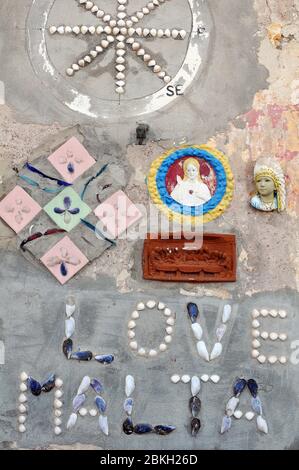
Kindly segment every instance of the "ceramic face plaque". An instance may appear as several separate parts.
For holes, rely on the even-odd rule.
[[[65,181],[72,183],[80,176],[92,166],[95,164],[95,161],[89,154],[82,144],[74,137],[73,137],[56,150],[48,159],[54,167],[62,176]]]
[[[117,191],[103,203],[98,206],[94,211],[95,215],[99,218],[104,230],[108,232],[111,238],[117,238],[142,217],[142,213],[140,211],[126,195],[123,191]]]
[[[67,235],[61,240],[43,256],[40,260],[49,270],[56,278],[63,285],[85,266],[88,262],[88,260],[85,256],[70,239]]]
[[[69,232],[80,223],[81,219],[84,219],[91,211],[88,205],[83,202],[78,195],[73,189],[68,187],[64,190],[52,200],[44,207],[44,210],[52,219],[59,227]]]
[[[16,186],[0,203],[0,217],[18,234],[27,224],[31,222],[36,215],[42,210],[40,206],[20,187]]]
[[[220,151],[204,146],[193,146],[170,151],[160,157],[153,162],[148,177],[148,188],[152,199],[159,209],[172,219],[181,223],[185,221],[194,224],[201,222],[209,222],[220,216],[228,207],[232,199],[233,194],[234,182],[228,159]]]

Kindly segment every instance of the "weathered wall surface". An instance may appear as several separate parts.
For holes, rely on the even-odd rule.
[[[26,52],[25,21],[31,2],[18,0],[11,9],[10,2],[3,1],[1,19],[7,23],[1,26],[0,54],[7,66],[0,71],[5,96],[0,107],[0,193],[5,194],[13,180],[13,166],[49,153],[60,142],[77,131],[86,147],[98,149],[99,154],[113,155],[125,169],[124,189],[133,201],[147,205],[149,201],[144,179],[152,161],[165,150],[181,143],[206,143],[223,151],[230,160],[236,182],[234,202],[223,216],[205,227],[208,232],[236,233],[238,244],[238,283],[230,285],[162,285],[141,281],[142,241],[130,242],[121,239],[115,248],[107,251],[64,288],[59,287],[47,272],[25,260],[17,249],[15,236],[4,224],[0,223],[1,273],[0,340],[4,340],[6,355],[5,365],[0,365],[0,439],[2,447],[21,447],[30,448],[67,445],[92,446],[100,448],[226,449],[298,448],[299,421],[297,399],[297,365],[260,365],[251,358],[251,308],[285,308],[289,315],[285,328],[289,334],[288,353],[298,331],[299,249],[299,157],[298,111],[299,107],[299,0],[209,1],[213,33],[204,71],[188,93],[164,112],[143,117],[151,127],[149,143],[141,147],[133,144],[136,119],[115,123],[94,122],[66,109],[46,91],[33,73]],[[59,438],[53,435],[50,409],[51,397],[40,402],[36,414],[30,418],[29,431],[22,438],[16,431],[18,377],[22,369],[41,377],[52,370],[64,378],[65,386],[65,418],[71,410],[71,399],[82,376],[86,374],[100,376],[106,386],[111,433],[107,439],[100,436],[92,419],[87,417],[73,432],[64,432]],[[151,298],[162,299],[177,311],[177,324],[173,344],[167,353],[149,364],[132,356],[127,348],[126,323],[137,301]],[[226,339],[225,354],[216,365],[207,365],[198,359],[185,312],[186,302],[195,298],[211,314],[205,318],[212,339],[217,314],[226,298],[236,306],[233,327]],[[234,377],[242,373],[256,378],[261,386],[261,396],[269,426],[269,436],[260,436],[255,430],[255,424],[240,420],[224,438],[219,433],[222,414]],[[249,206],[254,162],[262,155],[277,157],[287,177],[288,204],[286,213],[268,215],[253,211]],[[60,351],[63,329],[63,300],[68,292],[74,292],[80,300],[79,342],[83,349],[90,345],[115,353],[117,360],[105,370],[98,365],[74,364],[65,360]],[[131,372],[137,380],[136,411],[142,421],[156,422],[160,418],[177,426],[177,432],[166,438],[125,437],[121,432],[124,376]],[[203,427],[197,439],[192,440],[188,432],[187,386],[170,384],[172,373],[207,374],[218,373],[221,377],[220,384],[203,386],[201,415]],[[158,320],[139,327],[142,342],[150,330],[152,341],[162,332]],[[247,411],[249,406],[244,399],[242,410]],[[270,330],[272,323],[265,323],[265,329]],[[177,394],[177,387],[181,387],[182,395]]]

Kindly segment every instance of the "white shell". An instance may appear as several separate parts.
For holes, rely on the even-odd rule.
[[[257,359],[261,364],[265,363],[266,359],[267,358],[263,355],[259,355]]]
[[[80,408],[79,412],[80,416],[84,417],[85,416],[86,416],[88,412],[86,408],[82,407],[84,408]]]
[[[137,326],[136,325],[135,321],[131,320],[128,322],[128,327],[129,329],[133,329]]]
[[[75,321],[73,317],[72,317],[65,319],[65,334],[66,338],[69,338],[74,334],[75,330]]]
[[[169,326],[167,327],[165,328],[167,329],[165,329],[168,334],[171,335],[173,332],[173,327]]]
[[[173,38],[176,39],[178,37],[179,33],[179,31],[175,29],[173,29],[171,33]]]
[[[138,312],[138,310],[137,312],[136,310],[132,312],[131,318],[134,320],[138,319],[140,316]]]
[[[54,408],[58,408],[56,409],[62,408],[63,404],[62,401],[58,400],[60,399],[55,399],[54,402]]]
[[[180,30],[179,35],[180,33],[181,38],[184,39],[186,37],[187,33],[185,30]]]
[[[60,417],[62,415],[62,411],[58,409],[57,408],[54,412],[54,414],[56,417]]]
[[[21,382],[22,381],[26,381],[28,378],[28,376],[26,372],[22,372],[20,375]]]
[[[284,310],[280,310],[279,309],[278,314],[280,317],[280,318],[284,318],[283,319],[287,317],[287,312]]]
[[[107,436],[109,435],[108,420],[106,416],[100,415],[99,418],[99,427],[102,432]]]
[[[258,350],[257,349],[253,349],[251,354],[252,356],[252,358],[257,358],[259,355],[260,354]]]
[[[26,383],[21,382],[19,387],[20,389],[20,391],[24,392],[28,390],[28,388],[26,384]]]
[[[260,316],[260,312],[256,309],[255,308],[252,312],[252,317],[255,319],[259,317]]]
[[[180,380],[180,376],[176,374],[172,376],[171,375],[171,379],[172,383],[177,384]]]
[[[133,341],[129,343],[130,348],[133,350],[137,350],[138,348],[138,343],[135,341]]]
[[[167,325],[174,326],[175,322],[174,318],[168,318],[166,321]]]
[[[80,27],[78,26],[74,26],[72,30],[74,34],[79,34],[80,32]]]
[[[210,360],[213,360],[220,356],[222,352],[223,348],[221,343],[217,342],[214,346],[212,351],[210,355]]]
[[[212,375],[211,377],[210,375],[210,379],[213,383],[217,384],[220,380],[220,376],[218,375]]]
[[[74,427],[77,421],[77,417],[78,417],[76,413],[72,413],[69,418],[66,426],[67,429],[70,429]]]
[[[261,337],[265,340],[269,338],[269,333],[265,331],[264,330],[261,334]]]
[[[236,419],[240,419],[243,415],[243,412],[240,410],[236,410],[233,415]]]
[[[18,408],[18,409],[20,413],[24,413],[27,412],[27,409],[25,405],[24,404],[20,404]]]
[[[169,308],[165,308],[164,313],[165,316],[171,316],[171,312],[172,313],[170,309]]]
[[[66,304],[65,309],[66,316],[68,317],[72,316],[76,309],[76,305],[75,304],[73,305]]]
[[[89,410],[89,412],[90,416],[94,417],[97,416],[97,410],[93,408]]]
[[[139,304],[138,302],[137,309],[139,311],[141,311],[145,309],[145,307],[144,303],[140,302]]]
[[[57,28],[55,26],[51,26],[49,29],[50,34],[53,34],[57,32]]]
[[[146,304],[146,305],[149,309],[153,309],[156,305],[156,302],[153,300],[149,300]]]
[[[252,337],[257,338],[260,336],[260,331],[256,329],[253,329],[252,332]]]
[[[19,402],[21,403],[25,403],[27,402],[27,398],[25,394],[23,394],[23,393],[19,395]]]
[[[129,339],[133,339],[135,336],[135,332],[132,330],[128,330],[128,337]]]
[[[18,417],[18,421],[20,424],[24,424],[26,420],[26,416],[25,415],[21,415]]]
[[[193,333],[196,339],[200,341],[202,337],[203,333],[203,331],[199,323],[193,323],[191,326]]]
[[[204,359],[208,362],[209,362],[210,358],[209,359],[209,354],[208,352],[204,341],[201,341],[197,342],[197,350],[200,357]]]
[[[268,357],[268,362],[271,364],[275,364],[278,360],[277,356],[273,355]]]
[[[286,356],[282,356],[279,358],[279,362],[282,364],[286,364],[287,360]]]
[[[269,314],[268,310],[264,309],[263,308],[260,312],[263,317],[265,317],[269,315]]]
[[[209,375],[205,374],[204,373],[201,377],[201,379],[204,383],[208,382],[209,378]]]
[[[279,338],[281,341],[285,341],[287,338],[288,337],[287,334],[283,333],[281,333],[280,335],[279,333]]]
[[[56,426],[54,429],[55,436],[56,435],[60,435],[62,431],[60,427]]]
[[[118,87],[115,89],[116,93],[121,94],[123,94],[125,90],[123,89],[125,88],[118,86],[120,87]]]
[[[74,74],[74,70],[72,68],[68,68],[66,71],[66,74],[69,76],[73,76]]]
[[[256,339],[252,341],[252,347],[255,349],[259,348],[261,345],[261,343]]]
[[[271,317],[272,316],[274,318],[275,318],[279,315],[278,314],[277,310],[273,310],[275,309],[269,311]]]
[[[158,353],[155,349],[151,349],[149,352],[149,357],[156,357]]]
[[[168,344],[172,342],[172,336],[170,335],[168,335],[164,337],[165,344],[166,343]]]
[[[140,348],[138,351],[138,355],[143,356],[147,355],[146,354],[146,350],[144,348]]]
[[[269,338],[273,341],[277,340],[278,338],[278,334],[274,332],[272,332],[269,334]]]
[[[61,426],[62,422],[63,421],[59,418],[55,418],[54,420],[54,424],[57,426]]]
[[[239,403],[239,398],[235,397],[232,397],[227,403],[226,408],[226,412],[229,417],[233,415]]]
[[[63,385],[63,380],[59,378],[58,377],[55,381],[55,385],[57,388],[61,388]]]
[[[268,434],[268,426],[266,421],[260,414],[257,418],[257,426],[258,430],[266,434]]]
[[[144,62],[148,62],[151,58],[150,54],[144,54],[143,59]],[[165,309],[165,306],[164,307]]]
[[[222,319],[222,323],[227,323],[229,321],[231,314],[232,310],[231,306],[232,305],[226,304],[223,309]]]
[[[255,416],[253,412],[251,411],[247,412],[246,411],[245,418],[249,421],[251,421],[254,417]]]
[[[22,433],[26,432],[26,426],[25,428],[24,424],[20,424],[19,428],[18,428],[20,433]]]
[[[197,376],[193,376],[191,380],[191,392],[192,396],[196,396],[199,392],[201,388],[200,378]]]
[[[135,381],[133,376],[131,375],[127,375],[125,381],[125,392],[127,397],[130,397],[134,391],[135,389]]]
[[[159,346],[159,350],[162,352],[166,351],[167,347],[167,345],[163,343],[162,342]]]
[[[190,382],[191,379],[189,375],[184,375],[181,377],[181,381],[186,384]]]
[[[88,390],[90,386],[91,380],[89,376],[84,376],[82,380],[77,392],[77,395],[80,395],[84,393]]]
[[[165,304],[161,302],[159,302],[158,305],[158,310],[164,310],[165,308]]]
[[[255,328],[259,328],[260,326],[260,322],[257,320],[253,320],[252,323],[252,327]]]

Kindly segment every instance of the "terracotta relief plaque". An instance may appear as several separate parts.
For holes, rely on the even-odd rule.
[[[170,239],[162,239],[160,234],[155,240],[150,234],[144,242],[143,259],[143,279],[175,282],[195,282],[199,283],[212,282],[236,282],[236,236],[229,234],[203,234],[203,243],[196,244],[194,240],[185,238],[175,239],[172,235]]]

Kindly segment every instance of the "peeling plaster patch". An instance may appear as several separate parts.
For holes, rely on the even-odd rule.
[[[86,115],[87,116],[95,118],[98,118],[98,114],[90,112],[91,104],[91,99],[88,95],[84,95],[79,93],[75,90],[72,90],[73,94],[77,96],[75,98],[71,103],[65,102],[64,103],[64,104],[74,111],[76,111]],[[105,119],[105,115],[101,117]]]
[[[244,265],[247,270],[252,272],[254,269],[254,268],[249,266],[248,263],[248,254],[242,246],[242,250],[239,256],[239,262],[244,264]]]

